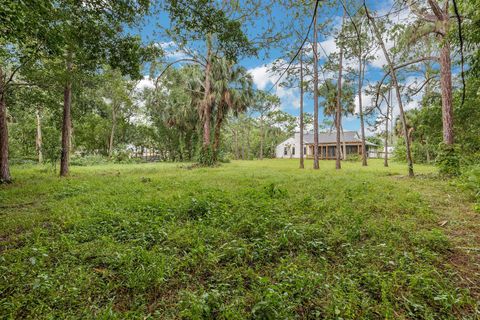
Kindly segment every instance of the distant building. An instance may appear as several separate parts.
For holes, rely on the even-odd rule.
[[[293,136],[276,146],[276,158],[300,158],[300,133],[296,132]],[[320,159],[335,159],[336,151],[336,132],[321,132],[319,135],[319,142],[318,151]],[[345,146],[347,156],[355,154],[362,155],[361,140],[356,131],[345,131],[341,136],[341,150],[343,155],[344,144]],[[314,152],[314,134],[310,132],[304,134],[304,154],[305,158],[313,158]],[[366,141],[367,157],[369,152],[376,149],[376,145],[370,142]]]
[[[392,158],[394,153],[394,149],[396,149],[392,146],[390,146],[386,148],[384,147],[380,149],[373,149],[369,151],[368,155],[372,158],[383,158],[385,157],[385,153],[387,153],[387,158]]]

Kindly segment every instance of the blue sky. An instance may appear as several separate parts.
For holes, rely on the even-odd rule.
[[[261,50],[258,57],[250,57],[242,59],[239,63],[250,71],[257,89],[269,90],[280,75],[269,72],[269,68],[276,59],[283,58],[285,49],[296,50],[298,45],[295,39],[291,39],[291,47],[270,47],[266,50]],[[131,31],[140,35],[145,42],[156,42],[166,50],[168,60],[173,61],[184,55],[183,53],[176,51],[176,45],[167,37],[161,35],[161,26],[169,28],[169,16],[164,12],[158,12],[154,15],[146,17],[143,25]],[[337,51],[335,40],[335,29],[340,26],[342,13],[339,4],[329,8],[319,7],[319,21],[332,20],[329,24],[330,29],[325,35],[320,31],[319,41],[327,54]],[[281,109],[297,117],[299,113],[299,88],[285,88],[277,86],[272,92],[277,94],[281,100]],[[364,87],[380,78],[383,74],[382,66],[385,62],[384,54],[377,50],[375,60],[368,65]],[[270,15],[279,25],[276,30],[280,30],[282,22],[293,22],[293,12],[273,5]],[[247,33],[251,38],[255,37],[256,31],[266,27],[267,23],[267,15],[260,15],[255,21],[253,26],[249,26]],[[369,6],[380,14],[384,14],[392,8],[392,0],[378,2],[370,1]],[[344,130],[359,130],[360,124],[357,116],[351,116],[343,119]],[[304,102],[305,112],[313,113],[313,98],[306,94]],[[306,27],[310,21],[312,13],[306,13],[302,18],[295,20]],[[407,105],[407,109],[415,107],[419,97],[414,96],[414,100]],[[363,105],[371,104],[371,99],[363,93]],[[321,55],[320,64],[326,61],[323,51],[319,50]],[[407,16],[406,12],[401,12],[397,18],[401,19]],[[406,79],[407,83],[416,80],[412,77]],[[149,86],[149,80],[145,78],[144,85]],[[322,109],[320,110],[320,123],[323,119]],[[355,99],[357,105],[358,96]]]

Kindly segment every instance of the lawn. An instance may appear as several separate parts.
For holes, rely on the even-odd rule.
[[[435,167],[416,165],[417,178],[406,178],[406,165],[396,163],[385,169],[381,161],[370,161],[370,167],[362,168],[360,163],[344,163],[342,171],[335,171],[334,162],[322,161],[320,170],[314,172],[311,161],[307,161],[305,170],[299,170],[297,160],[265,160],[261,161],[235,161],[216,168],[192,168],[187,164],[163,163],[74,167],[69,178],[60,180],[49,167],[31,166],[13,168],[14,184],[0,187],[0,316],[5,318],[110,319],[142,318],[171,319],[386,319],[475,319],[480,317],[479,214],[473,212],[471,196],[451,182],[437,177]]]

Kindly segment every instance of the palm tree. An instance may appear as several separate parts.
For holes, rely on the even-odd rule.
[[[215,116],[215,121],[213,151],[214,157],[217,156],[220,140],[221,129],[224,121],[230,111],[236,116],[240,113],[245,112],[253,100],[253,81],[251,76],[244,67],[236,66],[231,62],[224,58],[218,58],[213,60],[212,67],[212,91],[214,95],[214,102],[212,116]]]
[[[323,108],[324,114],[325,116],[334,117],[334,121],[336,116],[337,100],[337,95],[338,89],[336,85],[334,85],[333,80],[327,79],[324,83],[319,89],[319,96],[324,99],[320,103]],[[354,97],[355,96],[353,86],[347,82],[342,87],[341,100],[341,104],[342,116],[348,116],[354,113],[355,110]],[[342,124],[340,122],[340,130],[341,130],[344,142],[343,145],[343,157],[345,160],[346,154],[346,146],[344,137],[344,133]]]

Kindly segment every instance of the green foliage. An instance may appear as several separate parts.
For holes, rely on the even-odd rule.
[[[442,130],[442,112],[440,94],[432,93],[429,95],[425,95],[422,101],[422,108],[406,111],[407,127],[411,141],[413,158],[416,163],[424,163],[432,161],[436,158],[448,157],[454,150],[444,150],[441,143],[443,139]],[[480,87],[480,80],[471,77],[467,79],[466,95],[466,99],[463,105],[461,103],[461,93],[458,89],[454,95],[454,130],[455,142],[457,146],[456,156],[449,160],[445,159],[446,162],[453,161],[451,165],[456,166],[453,162],[460,161],[461,165],[467,165],[475,164],[480,153],[480,136],[477,131],[480,126],[480,110],[477,106],[480,101],[478,94],[477,94]],[[400,122],[397,118],[396,127],[396,132],[399,137],[396,148],[395,153],[397,160],[404,161],[405,157],[405,149],[403,135]]]
[[[357,154],[348,154],[346,158],[346,161],[353,162],[357,162],[361,160],[361,156]]]
[[[460,279],[465,276],[451,264],[455,241],[465,241],[461,232],[452,240],[448,231],[437,226],[445,212],[453,213],[451,220],[464,221],[464,195],[448,181],[427,177],[437,169],[419,164],[416,171],[426,177],[419,179],[404,179],[397,177],[405,165],[393,163],[385,169],[381,160],[371,160],[368,167],[346,161],[341,171],[334,171],[334,162],[324,161],[319,171],[298,170],[298,160],[265,160],[261,161],[237,161],[217,167],[187,170],[174,163],[123,165],[109,163],[92,166],[73,166],[70,178],[60,179],[40,166],[12,166],[16,184],[0,187],[1,208],[8,217],[0,226],[1,265],[0,290],[0,313],[6,318],[83,318],[136,319],[149,317],[163,319],[286,319],[303,318],[354,319],[394,318],[400,314],[413,319],[477,318],[478,300]],[[461,227],[454,223],[446,226],[454,228]]]
[[[100,155],[84,155],[86,156],[72,157],[69,163],[73,166],[90,166],[95,165],[104,164],[108,163],[108,159],[104,156]]]
[[[436,160],[436,164],[439,168],[440,174],[448,176],[458,176],[460,173],[460,159],[459,152],[458,148],[454,145],[447,145],[442,143],[439,147],[439,151]]]
[[[283,198],[287,195],[287,191],[284,189],[279,187],[274,183],[270,183],[269,185],[265,186],[265,193],[271,198]]]
[[[476,200],[475,210],[480,213],[480,165],[476,165],[465,169],[462,174],[459,180],[461,186],[468,190],[472,192],[475,200]]]
[[[197,161],[200,166],[212,167],[216,165],[217,163],[217,155],[214,150],[210,147],[207,148],[203,147],[201,147],[197,157]]]
[[[213,34],[217,44],[216,47],[223,52],[228,60],[235,61],[243,56],[255,54],[256,50],[245,34],[242,30],[242,21],[238,19],[232,19],[228,17],[224,9],[218,8],[214,2],[207,0],[190,1],[186,0],[170,0],[166,2],[166,10],[168,11],[172,24],[173,33],[177,36],[181,37],[183,42],[187,43],[193,40],[204,40],[207,34]]]
[[[45,160],[50,163],[54,168],[60,159],[61,149],[60,142],[59,138],[60,134],[59,130],[56,128],[43,126],[42,131],[42,152]]]

